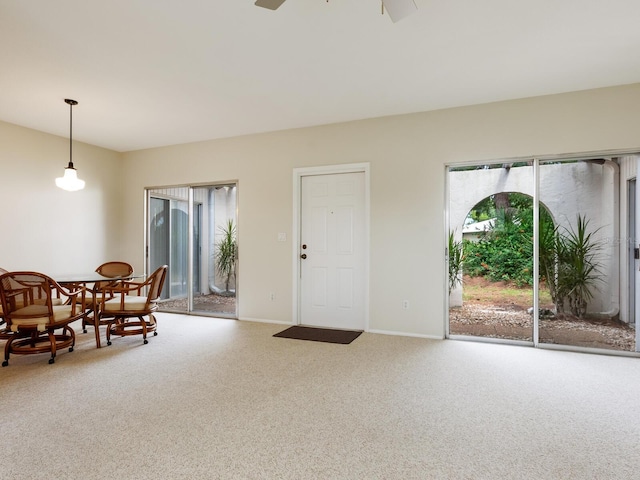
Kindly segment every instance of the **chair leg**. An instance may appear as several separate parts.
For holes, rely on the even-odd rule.
[[[142,316],[138,316],[141,326],[143,338],[143,344],[148,344],[147,335],[147,325],[143,317]]]
[[[107,345],[110,346],[111,344],[111,334],[115,332],[112,331],[113,326],[118,324],[121,323],[121,319],[117,317],[115,317],[107,319],[106,324],[107,325],[106,332]]]
[[[72,340],[71,344],[69,348],[69,352],[73,352],[74,351],[75,343],[75,331],[71,328],[69,326],[65,326],[63,332],[67,332],[65,333],[70,336]]]
[[[107,345],[109,346],[112,344],[110,339],[111,335],[111,330],[112,322],[107,322],[106,331],[106,335]]]
[[[150,325],[152,325],[154,329],[153,334],[155,336],[159,335],[158,334],[156,328],[157,330],[157,323],[154,315],[153,314],[149,314],[149,320]]]
[[[157,325],[155,318],[151,313],[146,315],[150,318],[147,320],[145,315],[130,318],[137,318],[137,321],[127,321],[128,317],[118,317],[112,320],[108,325],[106,334],[107,340],[107,345],[111,345],[111,335],[119,335],[122,337],[130,335],[142,335],[143,339],[143,344],[148,344],[148,335],[153,332],[154,337],[157,335],[156,329]]]
[[[11,345],[17,336],[17,334],[12,335],[9,339],[8,339],[5,345],[4,354],[5,359],[4,360],[2,364],[2,368],[8,366],[8,364],[10,353]]]
[[[92,326],[92,327],[96,324],[95,319],[96,316],[94,308],[90,308],[86,310],[85,315],[82,319],[82,331],[83,333],[87,333],[87,325]],[[90,317],[91,315],[91,319],[90,321]]]
[[[53,330],[49,330],[48,333],[49,340],[51,345],[51,357],[49,360],[49,364],[53,364],[55,361],[55,357],[57,352],[57,348],[55,334]]]

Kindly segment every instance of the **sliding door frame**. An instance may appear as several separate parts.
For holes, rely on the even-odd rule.
[[[238,317],[238,307],[240,275],[237,269],[234,274],[235,292],[235,311],[230,317],[228,313],[216,312],[194,311],[194,267],[193,263],[196,257],[194,247],[195,206],[200,203],[195,200],[194,191],[199,188],[213,188],[233,185],[236,189],[234,219],[236,234],[236,245],[239,245],[238,210],[239,201],[237,193],[240,183],[236,180],[230,181],[148,187],[144,188],[144,263],[146,272],[150,272],[150,210],[151,198],[159,198],[170,202],[175,200],[186,201],[169,195],[156,192],[160,190],[179,189],[186,189],[187,193],[188,216],[187,221],[187,285],[187,309],[181,314],[190,314],[202,316],[229,317],[234,319]],[[202,238],[203,225],[201,220],[199,230]],[[197,256],[202,262],[202,254]],[[170,282],[170,275],[166,277]],[[171,237],[171,231],[168,236]],[[202,271],[202,265],[199,270]]]
[[[450,201],[451,191],[449,175],[452,168],[505,163],[532,162],[533,168],[533,236],[533,274],[535,279],[539,279],[539,251],[540,229],[539,221],[540,205],[540,166],[543,162],[582,160],[619,157],[639,154],[640,148],[630,150],[614,150],[513,158],[450,163],[445,164],[444,172],[445,176],[444,201],[445,206],[444,219],[444,244],[448,245],[448,234],[451,228],[450,207]],[[502,343],[554,350],[573,351],[620,356],[640,357],[640,351],[633,352],[627,351],[545,343],[541,343],[539,339],[540,322],[539,313],[539,280],[533,282],[533,342],[497,338],[450,334],[449,305],[450,301],[447,287],[449,273],[448,269],[449,253],[447,245],[445,249],[444,290],[445,338],[457,340],[491,343]],[[636,318],[636,328],[640,326]],[[613,201],[619,202],[619,198]]]

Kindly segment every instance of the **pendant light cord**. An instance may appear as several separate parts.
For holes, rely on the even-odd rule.
[[[72,154],[72,113],[73,105],[74,104],[70,103],[70,136],[69,134],[70,142],[70,156],[69,167],[73,169]]]
[[[73,110],[73,106],[78,104],[78,102],[74,100],[70,99],[65,99],[65,102],[70,105],[70,132],[69,136],[70,144],[70,158],[68,168],[74,168],[72,158],[72,140]]]
[[[60,188],[71,192],[83,189],[85,186],[85,181],[78,178],[76,169],[74,168],[73,161],[73,106],[78,104],[77,101],[70,99],[65,99],[65,103],[70,104],[69,137],[69,162],[67,167],[65,168],[63,177],[56,178],[56,185]]]

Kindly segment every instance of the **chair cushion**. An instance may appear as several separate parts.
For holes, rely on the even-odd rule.
[[[96,301],[100,301],[103,297],[103,292],[97,292],[93,293],[89,291],[87,291],[85,295],[85,301],[88,303],[92,302],[94,297],[95,297]],[[107,297],[111,296],[115,298],[120,296],[120,293],[108,293]],[[80,301],[80,297],[78,296],[77,298],[79,302]]]
[[[58,305],[62,305],[63,303],[62,299],[58,298],[52,298],[52,305],[54,306]],[[44,299],[37,299],[33,301],[35,302],[34,303],[38,305],[46,305],[46,300]]]
[[[13,317],[11,320],[11,331],[17,332],[20,326],[36,326],[38,331],[46,331],[46,328],[49,323],[48,311],[46,306],[36,305],[29,305],[13,312],[13,315],[36,315],[41,314],[45,316],[41,317],[29,318],[22,319]],[[53,311],[54,321],[59,322],[71,317],[72,305],[53,305]]]
[[[127,311],[144,310],[147,300],[147,296],[137,296],[129,295],[125,297],[124,308]],[[105,302],[104,307],[104,311],[117,311],[121,310],[121,302],[119,298],[115,298]]]
[[[62,305],[63,303],[61,299],[57,298],[53,298],[52,301],[52,305],[55,306]],[[44,305],[46,304],[46,300],[42,299],[38,299],[34,300],[34,305]],[[21,308],[25,302],[21,301],[16,301],[16,307]],[[0,304],[0,313],[2,310],[2,308]]]
[[[62,303],[61,299],[52,299],[52,303],[54,306],[57,305],[62,305]],[[16,307],[21,308],[24,302],[20,301],[16,303]],[[4,314],[3,313],[3,309],[1,303],[0,305],[0,315]],[[39,304],[43,304],[45,302],[41,302],[37,300],[35,303]]]

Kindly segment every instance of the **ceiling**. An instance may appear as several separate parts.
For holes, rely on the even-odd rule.
[[[0,120],[63,136],[69,135],[69,108],[63,98],[73,98],[80,103],[73,109],[74,139],[119,151],[124,151],[270,131],[640,82],[640,0],[415,0],[419,11],[395,24],[381,12],[380,0],[287,0],[276,12],[255,6],[251,0],[0,0]]]

